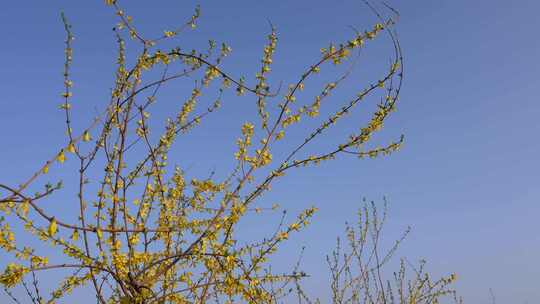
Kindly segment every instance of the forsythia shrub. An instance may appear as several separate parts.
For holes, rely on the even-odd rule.
[[[222,62],[233,52],[229,45],[211,40],[207,50],[189,49],[189,45],[163,50],[157,48],[163,41],[176,39],[183,31],[195,29],[201,13],[198,7],[190,18],[178,28],[165,30],[154,38],[143,36],[132,19],[115,0],[107,0],[105,4],[115,11],[119,21],[114,30],[118,43],[117,66],[109,103],[99,116],[83,130],[76,131],[72,125],[73,99],[71,73],[73,36],[71,26],[62,14],[66,33],[64,74],[64,88],[60,110],[65,113],[66,143],[30,177],[19,185],[0,184],[0,202],[1,216],[0,247],[5,253],[13,256],[16,262],[7,264],[0,277],[0,282],[13,300],[18,301],[11,289],[22,282],[32,303],[55,303],[76,288],[91,287],[97,303],[190,303],[223,302],[274,303],[291,293],[291,284],[297,287],[299,298],[308,301],[299,284],[305,273],[295,270],[288,274],[274,273],[268,265],[269,258],[288,237],[306,226],[316,211],[315,207],[304,210],[291,223],[282,223],[274,234],[257,242],[239,245],[236,238],[236,229],[241,218],[278,206],[254,207],[255,203],[270,187],[273,182],[292,169],[320,164],[343,154],[365,157],[376,157],[394,152],[400,147],[403,138],[382,147],[367,147],[373,134],[382,129],[384,122],[395,109],[401,88],[403,73],[401,48],[394,29],[397,13],[389,8],[389,19],[374,11],[380,21],[364,32],[358,32],[348,39],[321,49],[321,53],[296,81],[282,90],[271,87],[268,81],[278,40],[277,30],[272,26],[263,50],[260,68],[252,84],[244,77],[237,78],[222,68]],[[180,165],[169,166],[169,152],[176,140],[219,112],[222,105],[221,97],[229,89],[240,95],[249,94],[254,98],[257,115],[244,123],[237,139],[237,151],[231,157],[236,165],[227,178],[188,178]],[[349,75],[348,71],[318,89],[320,93],[310,98],[296,98],[313,77],[330,65],[340,66],[383,34],[391,40],[393,58],[385,72],[339,105],[324,102]],[[45,184],[43,192],[28,193],[31,186],[35,187],[53,170],[61,170],[67,162],[78,163],[78,221],[70,222],[59,211],[46,209],[39,202],[62,189],[62,183]],[[380,95],[380,101],[370,120],[328,151],[310,151],[310,144],[347,116],[352,115],[356,107],[373,95]],[[166,121],[163,133],[152,133],[150,126],[152,106],[157,102],[159,89],[175,79],[195,83],[176,114]],[[276,142],[287,141],[287,131],[330,111],[329,115],[301,141],[285,154],[274,154]],[[54,246],[64,263],[53,263],[32,244],[22,244],[9,225],[20,224],[33,239]],[[51,293],[40,292],[36,277],[48,271],[64,271],[65,277]],[[217,85],[218,97],[212,104],[201,106],[201,96]],[[367,303],[387,303],[390,297],[376,291]],[[423,303],[419,292],[409,297],[406,303]],[[128,54],[127,43],[140,45],[138,54]],[[90,176],[91,168],[102,167],[103,176]],[[417,289],[439,287],[424,280]],[[338,271],[339,263],[336,259],[331,266],[333,276]],[[334,303],[342,303],[343,296],[334,294]],[[358,247],[354,236],[350,236],[351,247]],[[347,289],[355,286],[351,277]],[[352,291],[353,299],[360,298]]]

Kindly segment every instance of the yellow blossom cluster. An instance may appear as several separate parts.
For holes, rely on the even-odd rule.
[[[23,266],[12,263],[9,263],[3,272],[0,276],[0,284],[1,284],[8,288],[12,287],[18,284],[22,281],[24,275],[29,272],[29,270]]]

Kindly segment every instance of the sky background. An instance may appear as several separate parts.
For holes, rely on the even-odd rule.
[[[456,287],[467,303],[490,303],[490,287],[500,303],[535,303],[540,296],[538,285],[540,246],[539,227],[540,134],[538,91],[540,84],[540,42],[538,38],[540,2],[534,0],[506,1],[497,0],[411,1],[390,1],[401,13],[398,30],[405,57],[405,82],[397,112],[392,115],[376,141],[382,144],[405,133],[405,145],[400,152],[384,158],[365,160],[342,157],[321,167],[299,171],[275,186],[262,203],[278,202],[293,213],[313,204],[320,208],[313,224],[301,234],[294,236],[274,262],[278,264],[294,263],[300,247],[306,246],[302,268],[313,276],[306,282],[307,288],[325,299],[328,279],[324,256],[332,251],[337,235],[343,235],[344,222],[351,222],[364,197],[380,204],[385,196],[389,203],[388,242],[410,225],[413,230],[398,255],[414,260],[426,257],[429,270],[439,275],[457,272],[459,279]],[[0,93],[0,133],[2,145],[0,156],[0,182],[15,185],[29,176],[65,142],[62,112],[57,109],[63,87],[62,76],[64,34],[58,13],[63,10],[71,21],[75,35],[73,72],[76,128],[86,125],[100,105],[104,105],[112,85],[116,45],[111,29],[117,21],[112,11],[100,1],[20,1],[5,2],[0,11]],[[232,45],[233,53],[225,65],[237,75],[247,75],[252,82],[268,29],[268,19],[277,27],[279,39],[271,81],[289,83],[319,56],[319,48],[351,36],[351,26],[366,30],[376,21],[361,1],[275,0],[271,1],[201,1],[202,15],[198,30],[179,37],[176,43],[186,49],[203,45],[209,37]],[[230,161],[239,127],[249,116],[241,110],[240,101],[231,101],[207,128],[196,132],[178,145],[185,148],[176,160],[195,174],[230,169],[224,163]],[[124,8],[151,37],[191,16],[196,1],[130,1]],[[354,95],[354,85],[380,75],[390,59],[389,44],[383,42],[368,47],[349,83],[332,99],[334,103]],[[163,91],[163,100],[184,98],[189,91],[189,83]],[[59,217],[70,211],[68,194],[58,194]],[[275,221],[246,222],[255,227],[252,232],[274,227]],[[352,130],[360,124],[353,118],[339,126],[340,130]],[[169,116],[166,105],[157,107],[156,118]]]

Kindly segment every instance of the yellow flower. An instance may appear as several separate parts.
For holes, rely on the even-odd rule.
[[[252,123],[246,122],[242,127],[242,134],[245,136],[249,136],[253,135],[254,127]]]
[[[75,147],[76,146],[72,143],[70,143],[67,148],[67,151],[71,153],[75,153],[76,152]]]
[[[50,223],[50,224],[48,228],[48,232],[50,236],[54,236],[56,234],[57,230],[57,223],[55,219],[53,218]]]
[[[47,164],[44,168],[43,166],[42,172],[45,174],[47,174],[49,171],[49,167]]]
[[[48,263],[48,259],[47,257],[43,257],[33,255],[30,260],[31,262],[32,267],[37,267],[46,265]]]
[[[285,133],[282,129],[281,131],[280,131],[276,134],[275,139],[278,140],[282,139],[284,137]]]
[[[79,236],[78,230],[74,230],[73,234],[72,234],[71,238],[73,241],[77,241]]]
[[[86,142],[90,141],[91,139],[90,133],[87,131],[85,131],[83,135],[82,140]]]
[[[60,164],[61,162],[61,164],[65,162],[65,155],[63,150],[57,155],[56,159]]]
[[[64,103],[60,105],[59,108],[63,110],[67,110],[71,109],[71,104],[67,103]]]
[[[294,223],[292,224],[288,227],[292,230],[297,230],[301,227],[300,226],[298,223]]]

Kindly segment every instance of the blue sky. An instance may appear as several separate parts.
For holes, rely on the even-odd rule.
[[[323,166],[292,174],[267,197],[294,212],[312,204],[318,205],[320,211],[311,227],[294,238],[274,262],[291,262],[302,245],[307,246],[303,268],[313,274],[306,287],[317,290],[328,281],[324,256],[332,250],[336,236],[342,235],[345,221],[352,221],[363,197],[380,202],[385,195],[388,199],[390,215],[388,234],[389,241],[409,224],[413,232],[399,253],[412,259],[427,258],[429,269],[438,274],[456,272],[459,277],[457,288],[467,303],[489,303],[491,287],[500,303],[531,303],[540,297],[538,287],[540,240],[538,232],[540,161],[538,88],[540,84],[540,41],[537,37],[539,2],[531,0],[513,1],[490,0],[418,1],[394,1],[390,3],[402,13],[398,29],[405,57],[406,73],[400,104],[377,140],[382,143],[405,133],[405,146],[400,152],[386,158],[363,160],[344,157]],[[64,142],[62,113],[57,109],[62,85],[63,45],[64,33],[58,14],[63,10],[71,21],[76,38],[73,71],[77,104],[74,109],[76,126],[83,127],[110,92],[116,44],[111,29],[116,22],[113,12],[100,1],[21,1],[5,3],[0,13],[0,67],[0,129],[2,141],[0,164],[0,182],[15,184],[24,180]],[[230,69],[251,77],[255,72],[268,29],[268,18],[277,28],[279,41],[271,80],[289,82],[319,55],[319,49],[351,35],[350,25],[363,29],[376,22],[360,1],[339,0],[335,1],[201,1],[202,16],[198,30],[179,37],[178,44],[190,49],[190,42],[201,46],[210,37],[231,44],[234,53],[226,64]],[[240,124],[245,120],[233,98],[230,105],[209,127],[189,138],[201,149],[185,152],[177,161],[199,173],[230,169],[219,165],[230,158]],[[124,7],[148,34],[160,33],[189,17],[196,3],[187,1],[131,1]],[[389,60],[388,44],[380,43],[367,50],[354,75],[361,81],[378,73]],[[190,92],[180,85],[164,92],[164,100]],[[336,101],[355,93],[351,84],[335,96]],[[355,127],[357,123],[352,119],[343,125],[344,129]],[[59,204],[68,196],[60,193]]]

